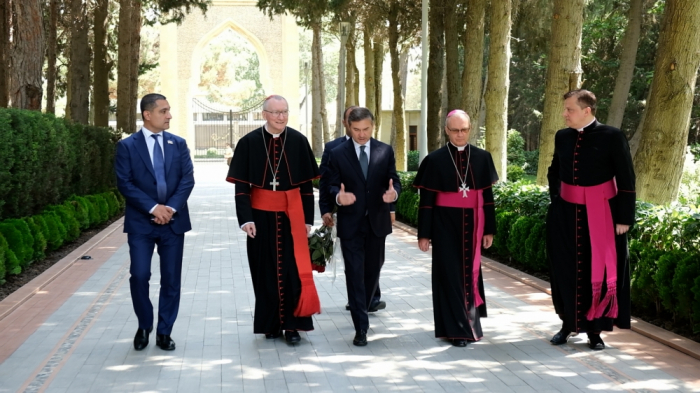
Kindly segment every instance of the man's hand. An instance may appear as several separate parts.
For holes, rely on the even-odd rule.
[[[312,225],[306,224],[306,232],[308,238],[311,231]]]
[[[158,204],[152,213],[153,216],[155,217],[154,220],[155,223],[161,225],[168,224],[174,213],[172,209],[166,206]]]
[[[616,224],[616,234],[619,235],[626,234],[629,229],[630,226],[628,225],[620,224]]]
[[[421,251],[426,252],[429,250],[430,244],[430,240],[427,238],[419,238],[418,241],[418,246]]]
[[[322,217],[323,223],[326,227],[330,227],[334,226],[333,218],[331,213],[324,213]]]
[[[355,194],[351,193],[345,192],[344,184],[341,183],[341,187],[337,199],[340,205],[344,206],[353,205],[356,200]]]
[[[482,244],[483,242],[483,248],[487,249],[490,248],[493,242],[493,235],[491,234],[487,235],[485,235],[484,234]]]
[[[383,201],[386,203],[391,203],[395,202],[396,198],[396,191],[393,186],[393,179],[390,179],[389,184],[388,190],[383,194]]]
[[[242,227],[242,230],[247,233],[248,237],[253,238],[255,238],[256,234],[256,227],[254,223],[248,223]]]

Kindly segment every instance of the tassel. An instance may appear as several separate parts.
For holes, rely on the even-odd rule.
[[[587,320],[593,320],[596,315],[596,311],[599,306],[600,299],[602,287],[602,282],[592,283],[593,297],[591,307],[588,312],[586,316]]]
[[[607,307],[615,301],[616,297],[616,282],[608,282],[606,295],[600,303],[597,308],[595,318],[598,318],[602,317]]]
[[[605,316],[609,318],[617,318],[618,314],[618,306],[616,290],[616,282],[608,282],[608,293],[606,294],[606,298],[610,304],[610,308]]]
[[[320,302],[314,283],[313,277],[310,273],[308,276],[300,277],[302,284],[302,291],[296,308],[294,312],[294,316],[299,317],[310,317],[311,315],[320,313]]]

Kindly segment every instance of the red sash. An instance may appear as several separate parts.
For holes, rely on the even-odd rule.
[[[585,205],[587,209],[587,216],[591,245],[591,266],[592,272],[591,277],[593,296],[591,307],[586,316],[588,320],[601,317],[609,303],[611,308],[605,316],[611,318],[617,318],[618,308],[616,296],[617,272],[617,258],[614,225],[608,200],[617,195],[617,188],[614,178],[606,182],[595,186],[586,187],[571,185],[562,182],[560,196],[566,201],[570,203]],[[607,292],[605,298],[600,301],[603,280],[607,273]]]
[[[463,192],[438,192],[436,197],[435,206],[459,208],[470,208],[474,209],[474,217],[473,246],[472,259],[473,263],[472,274],[472,289],[474,296],[475,306],[478,307],[484,303],[480,295],[478,284],[478,280],[480,272],[481,258],[481,247],[485,220],[483,206],[483,190],[468,190],[467,197],[463,197]]]
[[[320,313],[320,302],[314,282],[306,232],[304,214],[300,191],[296,188],[286,191],[274,191],[251,187],[251,204],[254,209],[276,212],[285,212],[290,221],[296,263],[302,287],[301,294],[294,315],[298,317],[306,317]]]

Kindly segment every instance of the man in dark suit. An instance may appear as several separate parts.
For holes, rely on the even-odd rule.
[[[319,168],[321,175],[319,187],[319,207],[322,217],[324,225],[330,227],[334,225],[332,214],[335,203],[329,195],[329,190],[328,175],[324,176],[329,167],[331,149],[332,150],[351,138],[351,132],[347,122],[349,113],[358,106],[350,106],[345,109],[342,121],[343,127],[345,131],[345,135],[326,143]],[[386,302],[381,300],[381,292],[379,283],[370,303],[368,311],[373,312],[386,308]],[[394,203],[390,207],[392,225],[394,221]],[[350,310],[349,302],[346,306],[346,310]]]
[[[368,309],[378,284],[380,270],[384,260],[386,236],[392,232],[390,213],[390,205],[397,200],[401,189],[401,185],[395,168],[394,152],[390,146],[371,138],[374,125],[374,116],[367,108],[355,108],[350,113],[347,121],[351,134],[351,139],[332,150],[329,157],[328,182],[330,189],[329,195],[338,207],[338,233],[345,262],[346,279],[351,314],[356,333],[352,343],[357,346],[367,345],[367,332],[369,328]]]
[[[128,235],[130,259],[130,286],[133,306],[138,319],[139,325],[134,341],[134,349],[143,350],[148,344],[154,321],[153,306],[149,298],[149,281],[151,274],[151,260],[156,244],[160,260],[161,275],[156,345],[164,350],[175,350],[175,343],[170,336],[179,308],[184,237],[184,233],[191,229],[187,200],[194,186],[193,166],[188,148],[184,139],[164,131],[169,128],[170,107],[165,97],[159,94],[148,94],[142,98],[140,106],[143,119],[143,129],[118,143],[115,161],[115,168],[118,189],[126,199],[124,230]]]

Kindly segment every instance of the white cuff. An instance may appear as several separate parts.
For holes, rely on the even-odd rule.
[[[242,229],[245,225],[253,223],[251,224],[254,224],[254,222],[250,221],[252,222],[247,222],[240,226],[240,229]]]
[[[153,208],[149,210],[149,214],[152,214],[154,210],[155,210],[158,205],[157,203],[154,207],[153,205]]]

